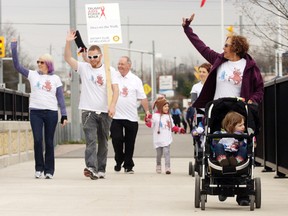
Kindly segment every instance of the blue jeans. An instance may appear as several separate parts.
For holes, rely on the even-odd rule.
[[[35,166],[35,170],[43,172],[43,170],[46,175],[48,173],[53,175],[55,170],[54,144],[54,136],[56,127],[58,120],[58,112],[49,110],[30,110],[30,122],[33,134],[34,142],[34,150]],[[45,159],[43,153],[43,127],[44,129],[45,151]]]
[[[134,166],[133,156],[134,152],[135,142],[138,130],[138,122],[134,122],[127,120],[125,120],[113,119],[110,130],[111,130],[111,136],[114,150],[115,154],[114,158],[116,162],[116,166],[121,167],[121,166],[124,161],[123,167],[128,170],[133,168]]]
[[[106,168],[108,149],[108,144],[109,130],[111,123],[111,119],[107,113],[102,113],[98,114],[92,111],[83,111],[82,114],[82,118],[83,130],[85,135],[86,141],[85,157],[85,161],[86,167],[93,168],[95,172],[105,172]],[[98,148],[96,147],[98,143]]]
[[[237,152],[234,152],[230,153],[232,156],[237,157],[235,156],[240,156],[245,160],[247,156],[247,151],[246,147],[242,146],[239,146],[239,148]],[[214,150],[216,158],[220,155],[227,155],[227,153],[224,149],[224,147],[221,143],[217,143],[214,147]]]

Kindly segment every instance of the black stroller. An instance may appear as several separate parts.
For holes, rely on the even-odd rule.
[[[254,178],[254,173],[253,173],[255,161],[254,160],[254,136],[258,133],[259,127],[258,115],[257,110],[257,106],[253,104],[248,104],[244,102],[239,98],[222,98],[208,103],[205,110],[205,123],[204,142],[202,162],[202,174],[195,176],[195,208],[199,208],[201,205],[201,210],[205,210],[205,204],[207,201],[207,195],[218,195],[220,201],[224,201],[227,197],[242,196],[249,196],[250,210],[253,211],[254,207],[259,208],[261,207],[261,183],[260,178]],[[247,139],[247,159],[240,165],[232,167],[221,167],[217,162],[213,150],[212,143],[213,139],[218,139],[225,137],[232,137],[239,140]],[[221,131],[221,122],[224,117],[229,111],[235,111],[241,114],[245,117],[245,126],[246,130],[245,134],[212,134],[216,131]]]
[[[197,118],[197,121],[195,126],[191,133],[192,137],[193,137],[194,153],[194,164],[191,160],[189,163],[189,167],[188,172],[193,178],[195,176],[195,172],[199,173],[197,174],[201,176],[202,176],[202,163],[203,153],[203,149],[204,141],[203,143],[204,127],[204,117],[202,118]],[[193,131],[197,131],[197,135],[195,136],[192,135]]]

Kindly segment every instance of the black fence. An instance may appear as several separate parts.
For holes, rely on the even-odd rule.
[[[287,127],[288,123],[288,115],[287,111],[288,105],[288,77],[282,77],[280,78],[276,78],[269,82],[265,83],[264,95],[264,99],[261,107],[260,108],[260,116],[262,124],[262,129],[260,134],[257,138],[258,145],[256,149],[255,156],[256,161],[264,165],[264,171],[276,171],[276,177],[285,177],[288,173],[288,147],[287,143],[288,137]]]
[[[0,88],[0,121],[29,121],[29,94],[12,90],[4,88]]]

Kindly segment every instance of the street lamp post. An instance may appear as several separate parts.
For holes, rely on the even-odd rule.
[[[71,132],[72,140],[77,141],[81,140],[80,120],[80,116],[78,108],[78,103],[80,94],[79,83],[79,77],[78,73],[75,73],[71,68]],[[70,28],[73,29],[77,29],[76,26],[76,5],[75,0],[70,0]],[[72,55],[76,60],[77,58],[77,50],[75,44],[71,44],[72,54]]]

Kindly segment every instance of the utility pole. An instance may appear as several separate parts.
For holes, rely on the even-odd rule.
[[[275,66],[276,72],[276,76],[282,77],[283,76],[282,61],[283,52],[282,45],[282,29],[281,22],[280,11],[278,11],[278,28],[277,33],[278,43],[276,51],[276,68]]]
[[[78,107],[79,99],[80,95],[79,80],[79,76],[71,67],[71,84],[70,82],[71,88],[71,137],[73,141],[77,141],[81,140],[80,119],[80,117]],[[76,0],[70,0],[70,29],[77,29],[76,26]],[[73,44],[75,43],[71,44],[72,57],[76,59],[77,59],[77,50],[75,44]]]
[[[18,75],[19,82],[18,80],[18,88],[17,86],[18,91],[23,92],[25,92],[25,84],[23,84],[22,75],[20,72]],[[19,35],[17,40],[18,42],[18,52],[21,56],[21,44],[20,35]],[[23,65],[23,57],[22,55],[20,62],[21,65]]]
[[[239,33],[241,35],[243,35],[243,22],[242,15],[240,15],[239,20],[240,23],[239,28],[240,26]]]
[[[4,59],[0,58],[0,86],[2,85],[3,81],[3,60]],[[2,3],[1,1],[3,0],[0,0],[0,37],[2,34],[2,25],[1,27],[2,21]]]
[[[156,98],[157,87],[156,84],[156,80],[155,65],[155,44],[153,39],[152,44],[152,66],[151,73],[152,77],[151,75],[152,83],[152,100],[153,102]]]

